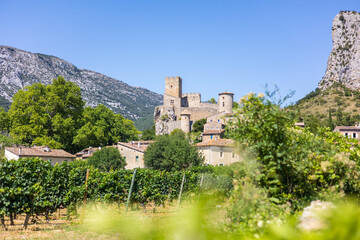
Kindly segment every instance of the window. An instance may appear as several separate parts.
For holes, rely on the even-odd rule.
[[[224,108],[225,103],[223,102],[222,106],[223,105]]]
[[[357,137],[355,132],[354,134],[353,132],[353,138],[356,138]]]
[[[218,123],[220,120],[221,119],[218,119]]]
[[[124,161],[126,161],[126,157],[124,155]]]
[[[224,164],[223,163],[219,163],[219,166],[224,166]]]
[[[139,156],[136,156],[136,162],[140,161],[139,160]]]
[[[349,136],[348,135],[348,133],[345,133],[345,137]]]
[[[221,150],[220,154],[220,158],[224,157],[223,156],[223,152]]]
[[[232,155],[232,158],[235,158],[235,153],[233,151]]]
[[[211,139],[213,139],[213,135],[211,133],[210,138]]]
[[[173,105],[174,104],[174,100],[170,100],[170,104]]]

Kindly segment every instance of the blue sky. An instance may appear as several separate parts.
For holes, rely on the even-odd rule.
[[[161,94],[164,92],[164,76],[181,76],[183,80],[183,92],[200,92],[204,101],[213,97],[217,98],[219,92],[227,90],[235,93],[235,101],[249,92],[263,92],[266,84],[278,86],[284,95],[290,90],[297,90],[292,102],[301,98],[314,89],[325,73],[327,60],[332,47],[331,32],[332,20],[339,11],[344,10],[360,11],[360,0],[296,1],[287,0],[249,1],[210,1],[169,1],[66,1],[0,0],[0,45],[6,45],[32,52],[42,53],[56,56],[72,63],[78,67],[96,71],[123,81],[133,86],[141,86]]]

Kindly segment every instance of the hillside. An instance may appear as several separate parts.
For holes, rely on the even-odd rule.
[[[298,101],[294,106],[290,106],[289,108],[296,110],[301,121],[305,121],[305,125],[324,126],[329,126],[329,111],[331,112],[332,122],[332,128],[336,125],[353,125],[357,122],[360,122],[360,91],[350,89],[340,84],[334,84],[325,90],[317,89]]]
[[[320,126],[326,126],[332,128],[337,125],[353,125],[360,122],[360,13],[353,11],[342,11],[336,15],[332,23],[332,37],[333,45],[332,50],[328,59],[326,71],[316,90],[310,93],[294,105],[289,107],[298,110],[299,121],[304,121],[306,125],[314,130]]]
[[[87,106],[96,106],[101,103],[116,113],[120,113],[125,117],[134,121],[137,128],[141,130],[151,127],[154,108],[162,103],[162,97],[161,95],[140,87],[133,87],[123,82],[96,72],[84,69],[80,69],[68,62],[57,57],[41,54],[33,53],[6,46],[0,46],[0,106],[8,108],[11,102],[13,96],[18,90],[35,83],[40,82],[44,84],[50,84],[53,78],[62,75],[65,79],[76,83],[81,89],[83,98],[86,102]]]

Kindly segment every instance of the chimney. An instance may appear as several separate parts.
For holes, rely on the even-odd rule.
[[[22,150],[20,146],[19,149],[19,158],[22,152]]]
[[[138,143],[138,148],[140,148],[141,144],[140,145],[140,140]]]

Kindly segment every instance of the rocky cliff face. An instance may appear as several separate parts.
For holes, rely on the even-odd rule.
[[[154,107],[162,103],[162,96],[141,87],[133,87],[119,80],[89,70],[79,69],[72,64],[56,57],[42,54],[36,54],[5,46],[0,46],[0,100],[11,102],[13,96],[18,90],[34,83],[39,82],[46,84],[50,84],[53,78],[62,75],[65,79],[76,83],[81,89],[83,98],[86,102],[88,106],[96,106],[102,104],[113,110],[116,113],[120,113],[129,119],[136,120],[147,115],[153,115]]]
[[[325,75],[319,84],[319,88],[323,90],[335,83],[340,83],[351,89],[356,90],[360,90],[360,13],[353,11],[343,11],[335,16],[332,26],[332,33],[333,47],[330,55],[328,59],[327,67]]]

